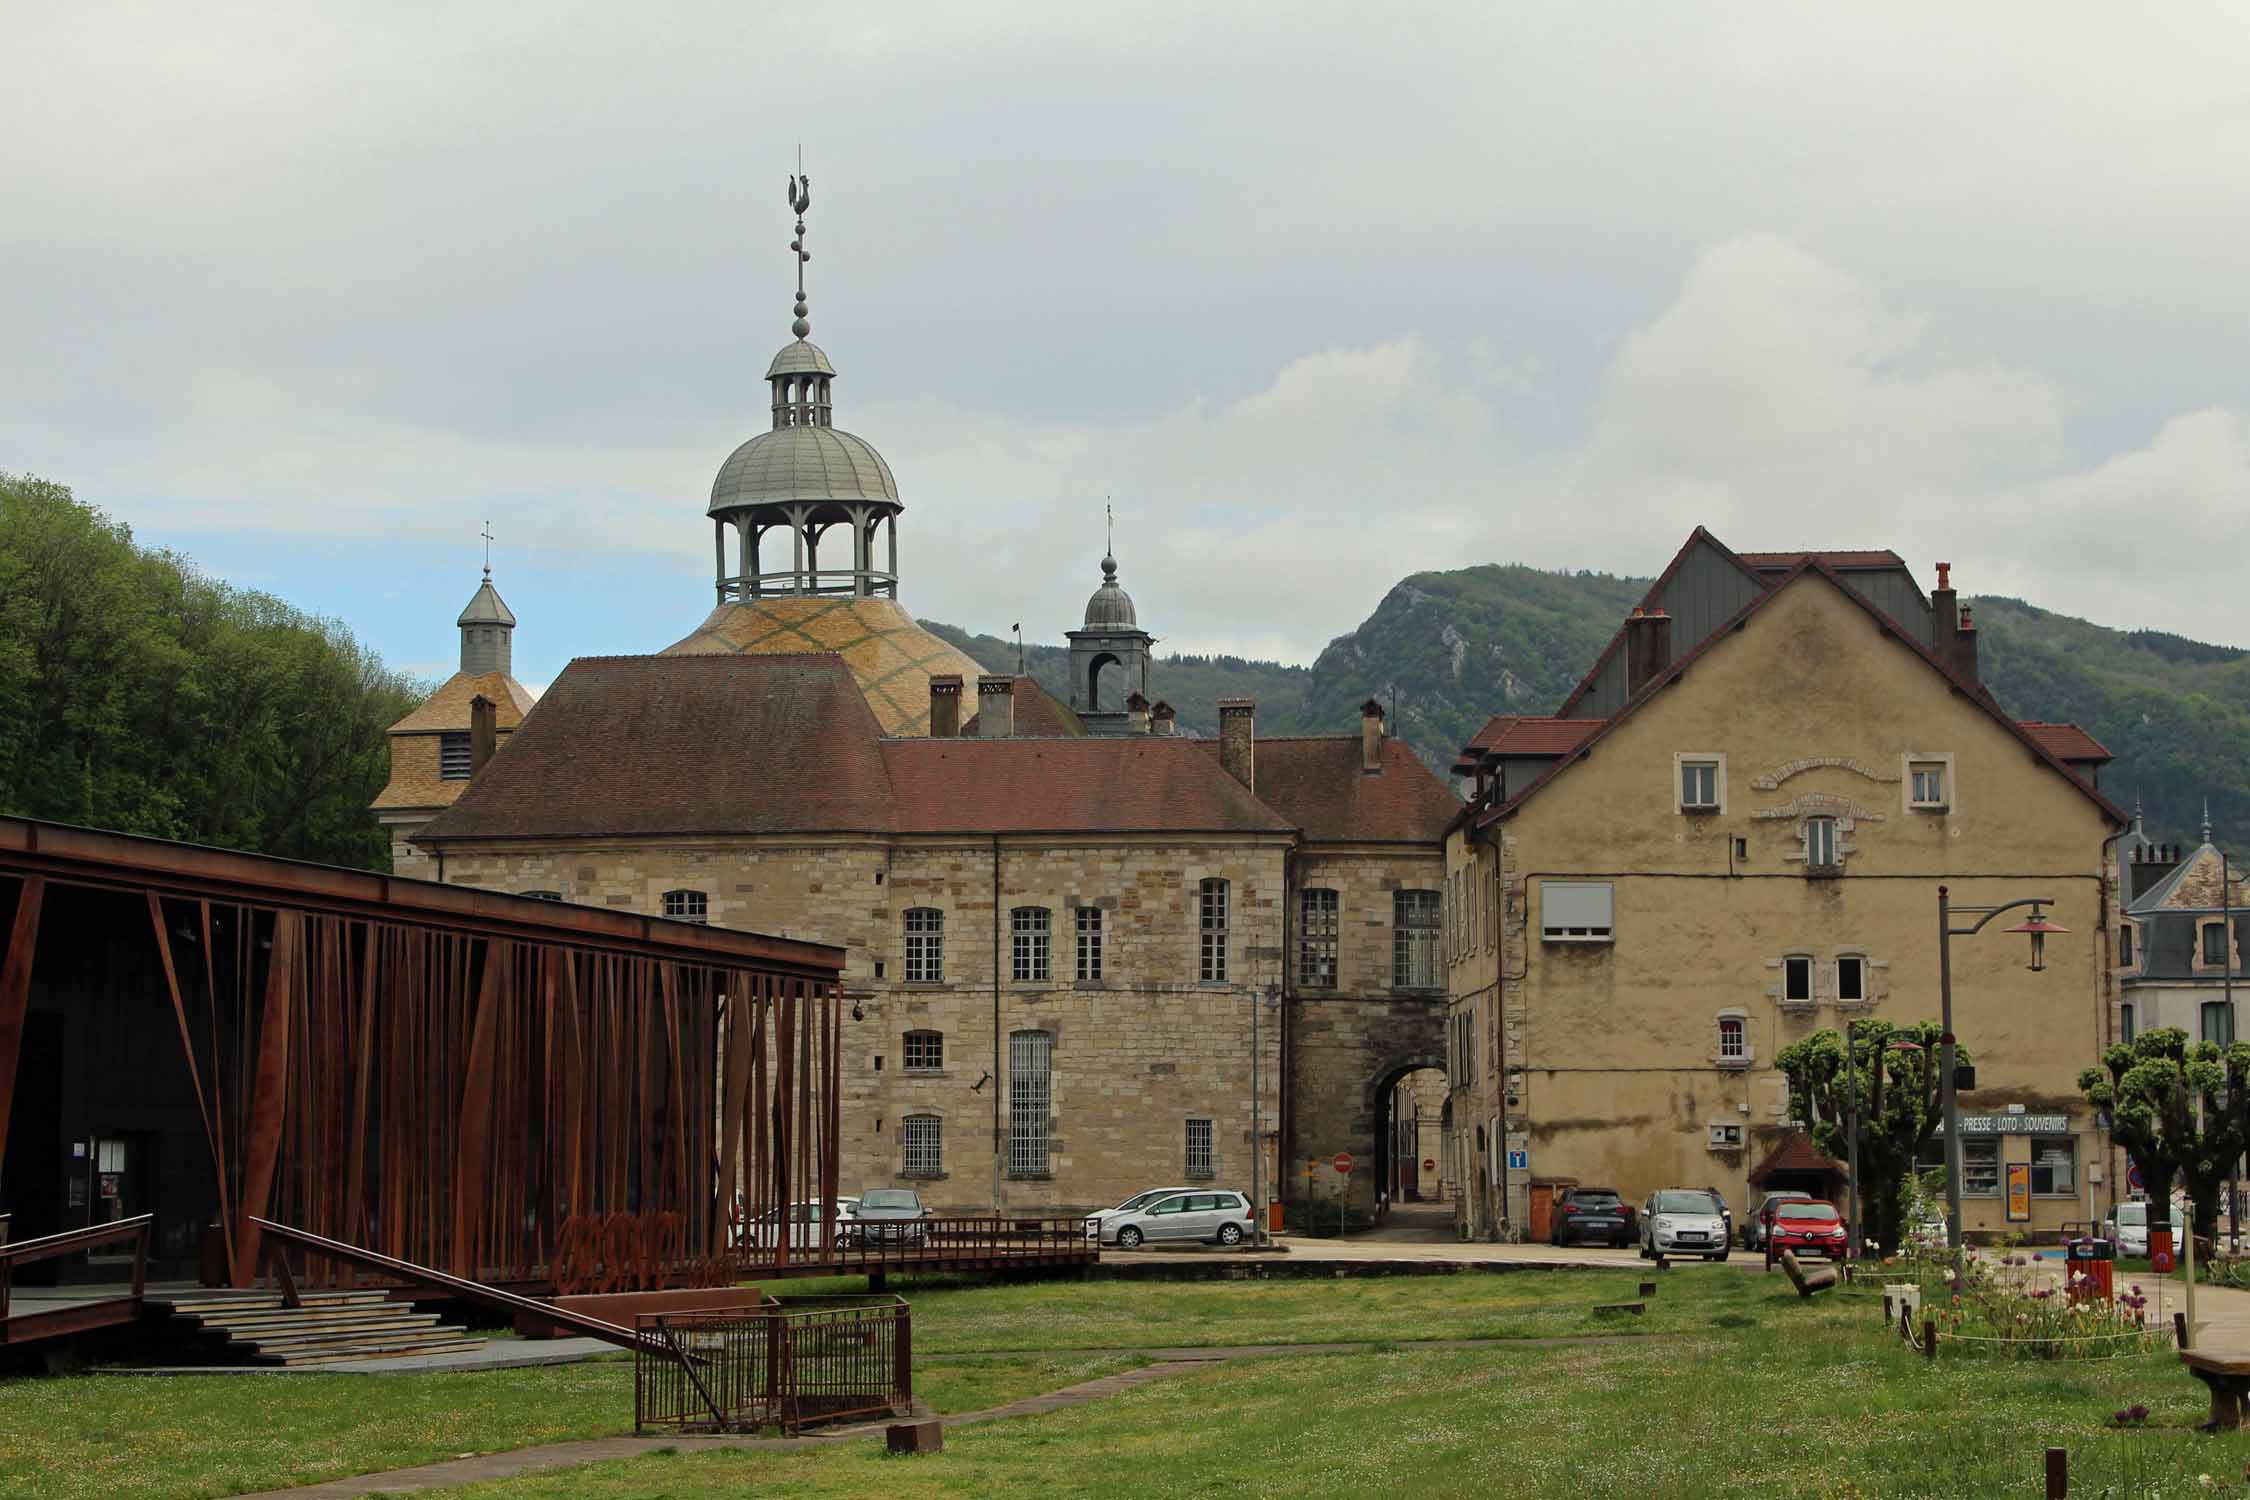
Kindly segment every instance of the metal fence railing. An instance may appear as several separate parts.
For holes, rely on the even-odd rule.
[[[906,1414],[912,1407],[911,1322],[907,1304],[897,1297],[833,1297],[770,1301],[760,1310],[651,1313],[638,1318],[639,1346],[636,1356],[636,1430],[741,1431],[773,1426],[792,1433],[810,1425],[862,1416]]]

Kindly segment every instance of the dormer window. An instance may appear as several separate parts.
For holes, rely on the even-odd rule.
[[[444,780],[466,780],[471,778],[472,770],[471,736],[467,731],[442,733],[439,738],[440,777]]]

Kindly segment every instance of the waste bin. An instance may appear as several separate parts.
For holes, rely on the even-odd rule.
[[[2072,1241],[2066,1247],[2066,1263],[2070,1298],[2074,1303],[2095,1300],[2109,1301],[2114,1298],[2114,1246],[2106,1239],[2088,1237]]]
[[[2168,1224],[2150,1226],[2149,1235],[2152,1270],[2158,1274],[2167,1274],[2176,1268],[2176,1256],[2172,1232]]]

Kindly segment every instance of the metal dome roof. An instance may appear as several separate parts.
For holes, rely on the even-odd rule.
[[[457,626],[492,625],[514,627],[518,622],[494,588],[488,572],[480,586],[457,619]]]
[[[820,426],[797,426],[764,431],[740,445],[724,463],[713,484],[708,512],[713,514],[742,507],[775,503],[808,503],[830,500],[899,501],[890,467],[868,442],[840,429]]]
[[[1138,629],[1135,608],[1129,596],[1116,582],[1116,564],[1113,558],[1105,556],[1103,560],[1104,581],[1088,601],[1083,627],[1088,630],[1113,629]]]
[[[779,350],[772,360],[767,373],[768,380],[779,375],[809,373],[834,376],[836,372],[828,357],[820,347],[800,338]]]

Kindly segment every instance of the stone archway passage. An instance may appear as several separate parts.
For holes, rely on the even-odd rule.
[[[1355,1212],[1371,1212],[1379,1186],[1378,1169],[1388,1164],[1389,1152],[1378,1140],[1388,1098],[1400,1079],[1427,1068],[1444,1069],[1446,1006],[1442,997],[1310,998],[1299,995],[1290,1001],[1287,1068],[1291,1099],[1279,1188],[1286,1202],[1323,1204],[1332,1212],[1340,1191]],[[1329,1163],[1340,1152],[1351,1153],[1355,1167],[1348,1182],[1338,1177]]]

